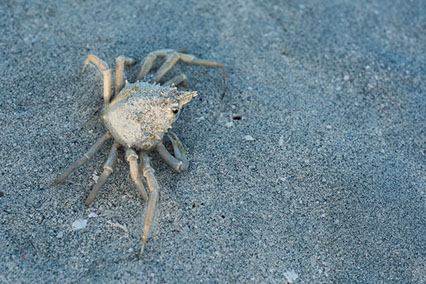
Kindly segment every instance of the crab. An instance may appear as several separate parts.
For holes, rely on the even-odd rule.
[[[101,188],[115,169],[118,149],[123,147],[130,169],[130,175],[143,200],[148,203],[142,239],[142,244],[139,255],[143,253],[154,216],[159,197],[159,185],[150,164],[149,151],[156,149],[163,160],[179,173],[186,171],[189,165],[184,144],[171,129],[174,123],[179,116],[183,106],[188,103],[198,94],[194,91],[178,91],[176,86],[187,83],[187,77],[183,74],[179,75],[161,85],[159,83],[167,72],[180,60],[188,63],[209,66],[223,69],[223,64],[214,61],[199,59],[190,54],[169,49],[152,52],[145,58],[135,83],[129,83],[124,77],[124,67],[135,64],[136,60],[130,57],[120,56],[116,58],[116,67],[114,87],[116,96],[111,100],[113,94],[112,85],[112,72],[105,61],[92,54],[88,55],[81,72],[83,73],[88,63],[92,63],[99,68],[103,75],[103,91],[104,105],[102,116],[105,125],[108,130],[83,156],[72,163],[50,186],[54,186],[61,183],[75,170],[90,160],[107,140],[113,139],[113,144],[101,175],[91,191],[85,202],[86,207],[92,203]],[[151,69],[155,60],[165,57],[165,61],[157,71],[153,78],[153,84],[143,80]],[[166,148],[163,143],[163,138],[166,134],[170,140],[173,148],[173,156]],[[149,192],[149,197],[142,181],[141,174],[145,177]],[[141,164],[141,171],[138,163],[139,159]]]

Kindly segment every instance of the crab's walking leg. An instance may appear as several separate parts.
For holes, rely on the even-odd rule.
[[[142,182],[141,177],[138,161],[138,156],[135,150],[134,150],[130,148],[126,150],[126,158],[129,164],[130,168],[130,174],[132,179],[135,183],[145,202],[149,201],[148,200],[148,197],[144,186]]]
[[[81,158],[75,161],[50,185],[54,186],[62,182],[76,169],[80,167],[85,163],[94,157],[94,156],[99,150],[104,143],[106,141],[113,137],[111,135],[108,131],[107,133],[97,140],[97,141]]]
[[[139,80],[146,76],[152,67],[153,64],[155,60],[159,57],[164,57],[176,51],[169,49],[165,49],[167,50],[160,50],[149,53],[147,57],[145,59],[137,78]]]
[[[187,63],[201,65],[217,68],[223,68],[224,66],[222,63],[214,61],[209,60],[201,59],[196,58],[194,55],[183,53],[179,53],[180,57],[180,61],[181,60]]]
[[[159,196],[159,186],[157,181],[154,175],[155,170],[151,167],[148,154],[145,152],[141,152],[142,168],[143,174],[147,181],[148,187],[150,191],[150,197],[149,201],[145,220],[144,225],[144,230],[142,240],[142,246],[140,251],[140,255],[142,255],[144,250],[145,245],[148,237],[149,232],[154,216],[155,211]]]
[[[103,88],[104,96],[104,105],[105,105],[109,104],[112,94],[112,74],[106,62],[102,60],[95,55],[91,54],[89,54],[85,62],[80,75],[83,73],[88,63],[90,62],[97,66],[102,72],[103,76],[103,84],[104,90]]]
[[[140,72],[138,76],[138,80],[145,76],[150,70],[155,60],[159,57],[166,57],[166,60],[156,73],[154,80],[157,84],[165,74],[180,60],[191,64],[195,64],[208,66],[218,68],[223,68],[223,64],[218,62],[207,60],[197,58],[193,55],[169,49],[166,50],[162,50],[151,52],[146,58],[144,62]]]
[[[163,143],[159,143],[157,146],[157,150],[166,163],[170,165],[176,172],[180,173],[185,171],[189,168],[189,163],[186,157],[186,152],[183,144],[179,138],[173,132],[169,130],[168,136],[172,143],[175,157],[168,152]]]
[[[119,146],[119,142],[114,142],[113,146],[112,146],[107,160],[104,166],[104,170],[97,182],[94,186],[91,192],[85,202],[86,207],[87,206],[91,204],[102,186],[104,185],[111,174],[114,170],[116,165],[117,159],[117,150]]]
[[[158,83],[165,74],[178,62],[180,58],[179,53],[174,51],[174,52],[167,56],[164,63],[161,66],[157,71],[155,76],[154,78],[154,82],[157,83]]]
[[[180,84],[184,85],[186,87],[188,83],[188,80],[185,74],[181,74],[173,78],[165,83],[164,82],[164,86],[173,86],[171,85],[178,86]]]
[[[115,95],[116,97],[123,87],[124,81],[124,67],[129,65],[133,65],[136,61],[132,58],[123,56],[120,56],[116,58],[116,64],[115,83]]]
[[[223,68],[223,64],[218,62],[211,61],[202,59],[197,59],[194,55],[182,53],[179,53],[175,51],[166,57],[166,61],[163,64],[158,70],[154,78],[154,83],[158,83],[167,72],[180,60],[192,64],[204,65],[207,66],[219,68]]]

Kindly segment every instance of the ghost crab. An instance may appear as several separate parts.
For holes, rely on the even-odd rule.
[[[116,59],[115,88],[115,98],[110,102],[113,93],[112,88],[112,72],[106,63],[93,54],[88,55],[81,72],[83,72],[88,63],[92,63],[102,71],[103,77],[103,86],[104,106],[102,117],[108,130],[82,157],[74,162],[53,182],[51,186],[61,183],[75,170],[91,159],[106,141],[110,139],[114,140],[102,174],[94,186],[84,204],[90,205],[115,168],[117,157],[117,150],[122,146],[125,150],[126,159],[129,164],[131,177],[145,202],[148,202],[140,253],[142,255],[153,219],[159,196],[159,186],[150,163],[149,151],[155,148],[166,163],[179,173],[188,169],[189,164],[184,146],[180,139],[171,130],[173,123],[178,117],[183,106],[196,96],[196,92],[178,91],[175,86],[187,82],[186,76],[182,74],[168,81],[161,86],[158,84],[167,72],[180,60],[192,64],[196,64],[219,68],[223,68],[223,64],[207,60],[199,59],[192,55],[168,49],[152,52],[145,59],[135,83],[131,84],[127,82],[124,87],[124,66],[133,65],[136,61],[132,58],[120,56]],[[151,84],[140,80],[146,76],[151,69],[155,60],[160,57],[165,57],[165,61],[157,71]],[[166,133],[172,144],[174,156],[166,149],[163,143],[163,137]],[[146,180],[150,193],[149,198],[142,182],[138,160],[141,160],[142,173]]]

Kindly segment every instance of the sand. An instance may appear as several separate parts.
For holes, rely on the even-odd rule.
[[[187,1],[178,4],[174,1],[11,1],[0,2],[0,236],[0,282],[155,283],[288,283],[425,283],[425,215],[426,6],[424,1],[264,1]],[[164,48],[184,48],[198,57],[224,62],[228,76],[226,84],[219,69],[180,63],[170,71],[170,76],[184,72],[190,80],[188,89],[197,90],[198,96],[186,106],[173,129],[188,147],[189,171],[176,174],[154,151],[150,154],[161,189],[156,218],[143,257],[138,257],[146,207],[130,178],[124,152],[120,151],[116,170],[90,207],[82,204],[101,171],[112,143],[106,143],[97,156],[56,188],[47,186],[74,160],[87,150],[106,130],[99,118],[102,110],[102,77],[93,66],[78,76],[88,53],[96,54],[114,68],[116,56],[125,55],[138,59],[137,65],[126,70],[128,81],[134,82],[142,60],[149,52]]]

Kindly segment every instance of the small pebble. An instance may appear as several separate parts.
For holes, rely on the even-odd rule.
[[[99,176],[98,176],[96,171],[92,174],[92,178],[95,182],[96,184],[99,178]]]
[[[95,218],[99,216],[94,212],[90,212],[88,215],[89,218]]]
[[[242,138],[246,141],[254,141],[255,140],[251,135],[247,135]]]
[[[87,224],[87,220],[81,219],[74,221],[72,225],[72,229],[75,230],[79,230],[85,228]]]
[[[230,122],[225,123],[225,126],[228,127],[232,127],[234,124],[232,121]]]
[[[288,280],[286,281],[290,283],[295,283],[296,279],[298,278],[298,274],[293,270],[289,271],[288,271],[284,273],[284,277]]]

